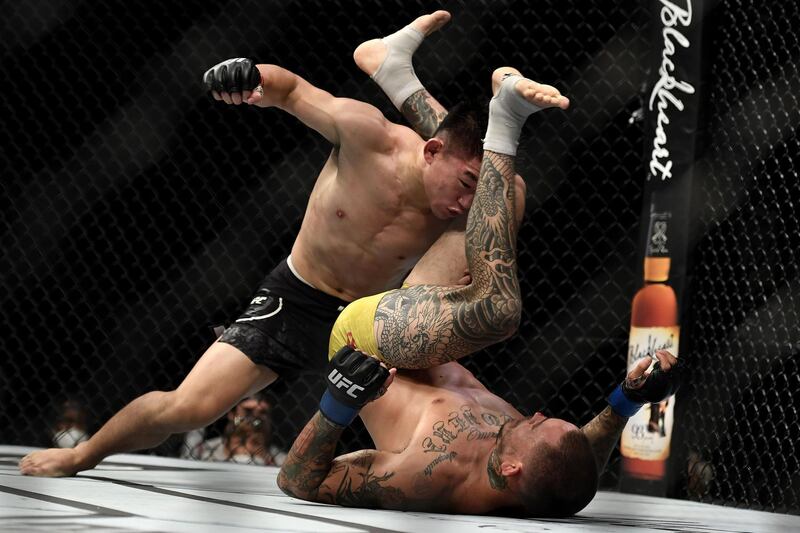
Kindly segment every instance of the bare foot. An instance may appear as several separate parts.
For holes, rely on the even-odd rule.
[[[524,77],[515,84],[515,88],[519,95],[529,102],[541,108],[548,108],[557,107],[563,109],[567,109],[570,104],[569,99],[561,95],[559,91],[555,87],[537,83]],[[512,67],[502,67],[495,70],[492,75],[492,90],[495,96],[498,92],[501,84],[506,77],[510,75],[521,75],[520,72]]]
[[[68,448],[66,449],[54,448],[45,450],[33,452],[22,458],[19,463],[19,470],[24,475],[47,477],[60,477],[71,476],[82,469],[78,467],[78,458],[76,450]]]
[[[374,74],[383,62],[387,53],[387,47],[381,38],[366,41],[357,47],[353,55],[355,62],[360,69],[370,76]],[[421,16],[411,22],[411,26],[418,30],[426,37],[441,28],[450,20],[451,16],[449,12],[440,10],[430,14]]]

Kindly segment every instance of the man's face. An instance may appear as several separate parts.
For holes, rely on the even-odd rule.
[[[266,401],[253,398],[247,398],[241,402],[229,413],[228,417],[231,421],[236,431],[245,432],[262,432],[268,435],[271,431],[271,405]]]
[[[556,447],[564,433],[578,429],[575,425],[559,418],[548,418],[539,412],[528,418],[513,419],[504,424],[497,437],[497,451],[501,456],[507,452],[516,454],[522,457],[526,457],[528,451],[540,444],[547,444],[552,447]]]
[[[450,152],[442,151],[434,158],[429,167],[425,181],[425,188],[433,215],[440,219],[454,218],[468,211],[472,203],[477,185],[481,162],[480,158],[467,158]]]

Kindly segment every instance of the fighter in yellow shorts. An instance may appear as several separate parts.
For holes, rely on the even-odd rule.
[[[501,168],[507,162],[501,159],[494,168],[481,168],[481,178],[489,184],[476,190],[476,196],[468,216],[464,240],[460,241],[447,233],[423,257],[407,281],[410,286],[356,300],[344,309],[334,325],[329,346],[329,357],[344,345],[350,345],[381,360],[391,367],[414,369],[440,365],[475,352],[510,336],[517,330],[521,314],[521,298],[517,274],[516,237],[521,208],[518,196],[522,180],[513,174],[513,166]],[[529,114],[545,107],[567,107],[568,101],[553,88],[524,79],[513,69],[498,69],[493,76],[494,97],[491,101],[489,123],[483,147],[504,154],[515,155],[519,130]],[[453,257],[465,257],[472,280],[468,286],[446,286],[430,284],[430,273],[440,270],[441,262]],[[504,182],[500,175],[510,170],[514,178]],[[417,277],[426,280],[427,285],[414,285],[412,280]]]
[[[373,331],[375,314],[381,299],[391,291],[387,291],[378,294],[358,299],[348,305],[337,318],[330,336],[328,358],[332,358],[338,349],[346,345],[372,355],[384,362],[387,362],[381,354],[376,341],[376,337]]]

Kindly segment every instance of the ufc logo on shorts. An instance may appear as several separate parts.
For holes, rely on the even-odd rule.
[[[363,391],[365,388],[355,384],[353,382],[346,378],[334,368],[328,376],[329,381],[337,387],[338,389],[347,388],[346,394],[353,398],[358,398],[355,393],[359,391]]]

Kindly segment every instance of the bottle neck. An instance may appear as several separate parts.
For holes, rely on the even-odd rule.
[[[662,283],[668,281],[671,263],[671,259],[668,257],[645,257],[644,264],[644,280],[649,283]]]

